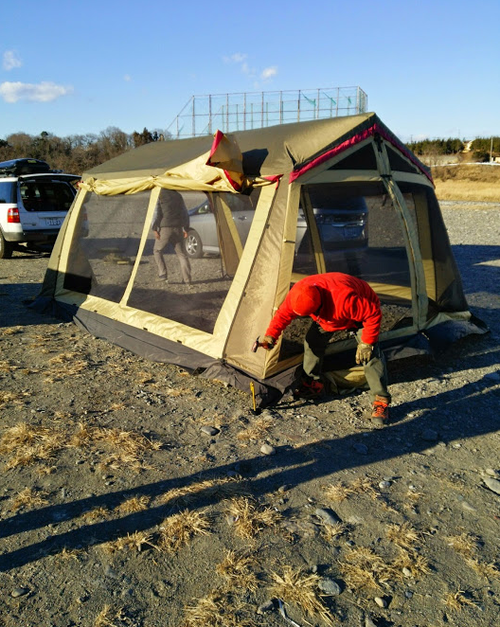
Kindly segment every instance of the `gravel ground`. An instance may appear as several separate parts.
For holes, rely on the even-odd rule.
[[[283,401],[276,408],[253,417],[247,394],[192,376],[173,366],[150,363],[80,331],[75,326],[35,314],[21,304],[37,294],[48,256],[20,256],[0,261],[0,419],[0,451],[3,475],[0,497],[0,624],[10,627],[129,626],[215,627],[342,624],[351,627],[494,626],[500,612],[500,567],[498,551],[500,524],[499,418],[500,362],[500,204],[445,203],[441,205],[471,309],[492,329],[487,335],[468,337],[431,361],[402,363],[392,368],[393,420],[384,430],[368,430],[362,415],[368,403],[366,392],[317,404]]]

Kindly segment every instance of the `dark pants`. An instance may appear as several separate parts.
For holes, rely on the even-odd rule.
[[[324,357],[330,340],[334,333],[325,330],[319,325],[314,320],[304,340],[304,350],[303,369],[306,375],[311,378],[320,381]],[[388,381],[386,359],[377,342],[374,346],[371,359],[364,367],[364,372],[370,391],[370,395],[373,401],[377,395],[386,398],[390,403],[391,397],[388,391]],[[357,340],[359,343],[362,330],[359,330],[357,334]]]
[[[158,268],[159,277],[163,278],[167,278],[168,274],[167,269],[163,255],[163,252],[169,244],[172,244],[180,264],[183,281],[186,283],[191,283],[191,268],[189,259],[185,247],[183,229],[180,227],[161,227],[160,232],[160,238],[155,240],[153,251],[153,255]]]

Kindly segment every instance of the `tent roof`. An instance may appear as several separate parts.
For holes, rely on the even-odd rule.
[[[268,175],[283,174],[305,165],[334,147],[376,126],[403,152],[408,153],[407,149],[383,124],[373,112],[358,115],[280,125],[252,130],[232,133],[242,151],[244,172],[248,175]],[[213,140],[212,135],[186,139],[154,142],[129,151],[90,170],[84,174],[84,178],[93,177],[97,179],[120,178],[149,175],[159,175],[190,161],[210,150]],[[412,154],[412,159],[423,172],[425,167]]]

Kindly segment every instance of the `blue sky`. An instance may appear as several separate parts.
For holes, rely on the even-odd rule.
[[[274,1],[266,3],[188,0],[111,1],[25,0],[3,4],[0,25],[0,139],[18,131],[36,135],[44,131],[60,136],[100,132],[113,125],[126,132],[167,128],[192,95],[359,86],[368,94],[368,110],[376,112],[385,124],[404,141],[429,137],[459,137],[465,139],[500,135],[500,0],[379,0],[344,0]]]

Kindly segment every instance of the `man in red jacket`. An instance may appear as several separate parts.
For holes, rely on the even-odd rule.
[[[357,334],[356,364],[364,364],[364,371],[373,401],[373,406],[370,418],[375,425],[382,426],[388,419],[388,408],[391,398],[387,388],[387,371],[385,359],[378,343],[382,314],[378,297],[365,281],[345,274],[335,272],[309,276],[297,282],[290,291],[272,319],[262,343],[263,348],[271,351],[283,331],[295,318],[308,316],[312,318],[313,322],[304,340],[303,379],[300,387],[294,393],[295,397],[312,398],[321,396],[324,387],[321,378],[323,360],[327,346],[333,334],[338,331],[361,327]]]

